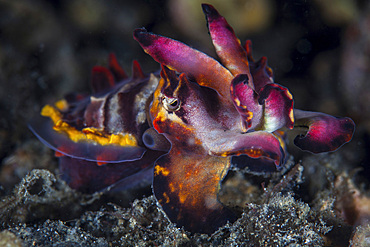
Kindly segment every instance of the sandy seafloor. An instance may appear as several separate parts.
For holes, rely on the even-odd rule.
[[[130,72],[131,60],[137,59],[147,74],[160,68],[131,37],[134,28],[145,27],[150,31],[177,39],[214,56],[199,2],[174,0],[150,1],[99,1],[95,0],[53,1],[0,0],[0,210],[0,246],[240,246],[370,246],[370,203],[369,194],[370,158],[370,39],[370,8],[366,1],[327,1],[288,1],[258,0],[232,1],[213,1],[216,8],[227,18],[241,40],[252,39],[255,59],[266,55],[275,74],[275,81],[289,89],[293,95],[296,108],[323,112],[334,115],[351,117],[356,122],[356,131],[352,141],[336,152],[316,155],[302,152],[294,148],[289,149],[294,166],[284,174],[262,177],[231,171],[221,186],[220,200],[231,207],[238,207],[244,213],[235,223],[226,225],[210,236],[190,233],[173,226],[158,207],[149,186],[140,189],[99,195],[85,195],[71,189],[60,178],[57,159],[50,150],[38,141],[27,128],[27,124],[40,110],[43,104],[55,102],[69,92],[89,92],[89,82],[92,66],[106,65],[108,54],[114,52],[125,69]]]

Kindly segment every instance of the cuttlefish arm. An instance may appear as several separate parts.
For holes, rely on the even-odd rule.
[[[230,168],[232,157],[240,157],[244,156],[260,161],[252,163],[257,167],[250,167],[239,159],[233,162],[234,167],[243,168],[248,167],[249,169],[261,171],[268,169],[271,171],[281,168],[284,161],[284,152],[278,140],[273,134],[263,131],[254,132],[246,134],[228,134],[222,135],[223,131],[219,131],[217,139],[207,144],[196,138],[193,139],[191,134],[186,140],[179,140],[178,136],[168,137],[172,144],[172,148],[169,153],[159,158],[155,163],[153,185],[153,191],[156,198],[171,222],[176,223],[178,227],[184,227],[184,229],[193,232],[197,232],[210,234],[229,221],[232,222],[236,219],[236,215],[228,208],[218,201],[218,195],[221,183]],[[187,136],[186,130],[181,130],[177,124],[171,124],[172,131],[179,133],[179,136]]]
[[[257,94],[265,85],[273,82],[273,74],[271,69],[267,65],[267,58],[263,57],[257,62],[253,59],[251,48],[251,42],[249,39],[246,43],[244,48],[235,34],[232,27],[228,23],[224,17],[220,15],[214,7],[208,4],[202,4],[203,11],[206,17],[210,35],[217,54],[220,59],[222,64],[235,76],[242,74],[246,74],[249,82],[248,84]]]
[[[271,160],[275,165],[277,170],[281,168],[285,159],[285,153],[278,138],[272,133],[265,131],[257,131],[246,133],[235,133],[221,130],[219,131],[211,131],[207,134],[211,135],[204,138],[203,145],[209,154],[223,157],[230,156],[246,155],[254,159],[262,158]]]
[[[179,136],[188,136],[189,138],[179,140],[178,136],[168,136],[172,144],[172,148],[169,153],[161,157],[156,161],[154,170],[153,189],[154,194],[159,203],[171,222],[176,223],[178,227],[184,227],[184,229],[193,232],[197,232],[210,234],[229,221],[232,222],[236,219],[236,215],[228,208],[218,201],[218,195],[221,183],[230,168],[232,158],[245,156],[260,161],[252,163],[258,167],[250,167],[241,160],[237,160],[233,163],[234,167],[243,168],[247,167],[254,170],[262,171],[268,168],[270,171],[278,169],[281,167],[284,161],[284,153],[277,138],[272,134],[264,131],[260,131],[246,134],[226,134],[222,136],[222,131],[218,132],[219,136],[216,140],[207,144],[196,138],[193,139],[191,133],[187,133],[188,130],[180,129],[178,124],[171,124],[172,131],[179,133]],[[272,169],[270,165],[275,166]]]
[[[290,129],[292,129],[294,125],[293,105],[294,105],[293,97],[287,88],[275,83],[271,83],[267,84],[257,93],[251,88],[249,78],[247,74],[240,74],[235,77],[231,83],[230,91],[235,107],[238,111],[242,119],[243,125],[246,131],[250,128],[272,132],[283,127]]]
[[[153,184],[153,191],[159,203],[170,220],[178,226],[193,232],[211,233],[227,222],[235,219],[234,214],[217,200],[220,184],[227,172],[231,164],[230,159],[235,156],[247,156],[254,159],[267,159],[278,168],[284,163],[284,153],[279,140],[274,134],[266,131],[254,131],[242,134],[233,124],[228,127],[219,123],[220,119],[227,109],[222,108],[217,99],[218,94],[212,94],[213,98],[208,96],[215,90],[200,86],[187,78],[185,74],[178,75],[163,65],[160,81],[154,95],[150,113],[153,125],[157,132],[164,135],[172,144],[172,148],[169,153],[156,160]]]
[[[294,109],[294,115],[296,120],[295,124],[295,128],[302,128],[306,133],[297,136],[294,140],[294,144],[301,149],[315,153],[334,151],[351,140],[355,129],[355,125],[352,119],[345,117],[341,118],[317,112],[313,112]]]
[[[144,29],[136,29],[134,32],[134,38],[141,45],[145,52],[152,56],[154,60],[178,72],[185,73],[190,78],[194,79],[199,85],[206,86],[213,88],[227,100],[229,99],[229,86],[233,76],[230,72],[215,59],[181,42],[165,37],[148,32]]]
[[[153,187],[154,194],[169,219],[179,227],[183,227],[187,230],[193,232],[208,233],[212,233],[228,221],[233,221],[237,218],[234,213],[219,202],[217,196],[220,189],[220,184],[227,173],[230,166],[230,157],[224,157],[210,156],[203,152],[198,153],[191,150],[184,150],[174,145],[170,152],[166,155],[158,159],[155,164]]]
[[[210,33],[215,50],[223,65],[235,76],[239,74],[247,74],[252,83],[251,83],[254,89],[251,75],[249,69],[249,64],[247,54],[245,50],[241,45],[240,40],[236,36],[231,26],[227,22],[224,17],[222,17],[214,7],[208,4],[202,4],[203,11],[206,16],[209,32]]]

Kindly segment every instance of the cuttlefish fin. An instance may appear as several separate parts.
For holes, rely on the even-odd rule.
[[[86,134],[81,131],[75,130],[70,126],[71,132],[72,133],[55,131],[55,126],[49,118],[39,116],[33,119],[28,126],[33,133],[37,136],[39,140],[51,148],[56,151],[56,156],[68,156],[72,158],[95,162],[100,164],[111,163],[118,163],[126,161],[132,161],[141,159],[146,150],[145,148],[140,146],[135,143],[129,143],[126,145],[102,145],[96,142],[89,140],[74,141],[71,137],[80,136],[84,137]]]

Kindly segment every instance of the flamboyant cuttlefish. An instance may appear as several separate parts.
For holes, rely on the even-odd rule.
[[[226,21],[211,5],[202,4],[209,30],[219,61],[180,42],[139,29],[134,31],[134,37],[148,54],[163,66],[160,73],[144,74],[137,62],[133,62],[133,71],[130,79],[119,65],[114,55],[110,55],[109,68],[94,66],[92,73],[93,93],[90,97],[72,93],[54,105],[46,105],[41,112],[43,118],[33,122],[30,127],[39,139],[54,149],[60,160],[60,168],[65,179],[71,187],[86,192],[94,192],[118,182],[128,184],[153,176],[153,193],[170,220],[178,226],[193,232],[211,233],[227,222],[237,218],[233,212],[218,201],[217,197],[221,182],[231,166],[243,168],[251,166],[263,170],[279,169],[284,165],[286,158],[284,133],[294,128],[303,128],[304,132],[295,138],[294,143],[303,150],[315,153],[333,151],[351,140],[355,126],[350,118],[339,118],[321,113],[293,109],[293,98],[288,89],[274,82],[272,71],[265,57],[256,62],[251,55],[251,42],[247,41],[244,48]]]

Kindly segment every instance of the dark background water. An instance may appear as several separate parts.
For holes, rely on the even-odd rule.
[[[23,0],[15,1],[0,0],[0,141],[1,195],[9,194],[14,185],[28,172],[34,168],[50,168],[50,158],[56,168],[56,162],[48,151],[40,151],[36,139],[27,128],[27,122],[37,115],[43,104],[55,102],[69,92],[90,92],[89,83],[92,67],[96,65],[106,65],[109,52],[115,53],[125,70],[130,71],[132,59],[137,59],[147,73],[160,69],[159,65],[143,52],[141,48],[132,38],[132,33],[135,28],[145,27],[149,31],[177,39],[211,55],[215,56],[206,28],[206,22],[201,12],[200,1],[163,0],[159,1],[138,0],[134,1],[108,1],[86,0],[64,1]],[[365,189],[369,183],[370,147],[370,85],[368,81],[370,70],[370,11],[368,1],[329,1],[313,1],[251,0],[245,1],[236,0],[232,1],[210,1],[229,22],[243,43],[247,38],[252,40],[254,57],[267,56],[270,66],[274,71],[276,82],[289,88],[293,95],[296,108],[323,112],[339,116],[349,116],[356,122],[357,128],[353,141],[344,147],[344,155],[352,164],[352,169],[362,168],[358,179]],[[49,158],[29,157],[36,153],[48,154]],[[302,153],[298,153],[296,159],[303,158]]]

